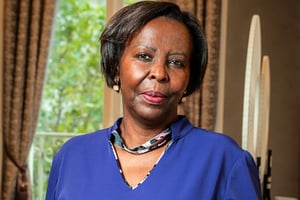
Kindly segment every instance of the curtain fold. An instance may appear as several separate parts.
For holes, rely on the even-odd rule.
[[[1,199],[5,200],[18,199],[30,199],[30,182],[28,177],[27,158],[35,131],[44,79],[48,52],[49,48],[55,1],[49,0],[5,0],[5,5],[4,10],[5,14],[4,21],[4,46],[3,87],[3,111],[2,115],[3,121],[3,131],[4,149],[2,179],[2,190]]]
[[[201,118],[201,126],[206,129],[211,130],[215,130],[216,120],[216,116],[218,96],[218,79],[219,63],[220,29],[221,23],[220,25],[221,17],[221,0],[207,0],[205,6],[205,18],[204,22],[205,32],[207,38],[208,48],[208,64],[205,76],[203,82],[202,90],[201,111],[202,109]]]
[[[206,36],[208,47],[208,63],[202,86],[200,89],[190,96],[186,98],[185,102],[180,105],[180,110],[189,118],[190,122],[196,126],[204,128],[210,130],[214,130],[216,122],[216,115],[217,105],[218,95],[217,97],[218,89],[219,46],[220,40],[220,32],[221,10],[221,0],[170,0],[168,1],[173,2],[180,6],[184,10],[189,11],[195,14],[203,27]]]

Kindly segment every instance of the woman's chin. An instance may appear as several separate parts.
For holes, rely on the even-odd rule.
[[[170,121],[174,121],[177,117],[177,113],[175,112],[173,112],[165,111],[160,108],[145,108],[135,111],[135,115],[138,120],[142,120],[146,122],[147,123],[165,123]]]

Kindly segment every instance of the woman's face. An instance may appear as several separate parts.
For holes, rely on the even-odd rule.
[[[164,17],[160,17],[150,21],[136,34],[125,48],[120,61],[120,72],[119,76],[121,87],[124,117],[128,116],[133,119],[151,121],[155,120],[162,123],[169,123],[173,121],[177,118],[177,106],[183,95],[189,81],[190,73],[190,63],[192,44],[190,35],[187,28],[182,24],[173,19]]]

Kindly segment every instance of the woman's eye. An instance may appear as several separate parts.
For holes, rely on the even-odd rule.
[[[182,61],[174,59],[173,59],[169,61],[169,65],[177,67],[184,67],[184,65]]]
[[[148,61],[146,62],[152,61],[152,57],[150,55],[143,53],[141,53],[137,55],[138,59],[144,61]]]

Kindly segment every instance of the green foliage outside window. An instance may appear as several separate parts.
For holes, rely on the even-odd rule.
[[[101,128],[103,104],[103,89],[105,83],[101,74],[99,65],[100,61],[99,54],[99,37],[105,25],[105,5],[92,3],[96,1],[78,0],[61,0],[55,18],[53,37],[47,72],[46,82],[45,84],[42,104],[37,131],[48,132],[61,132],[84,133],[92,131]]]
[[[126,5],[128,5],[139,1],[143,1],[141,0],[125,0],[124,3]]]

